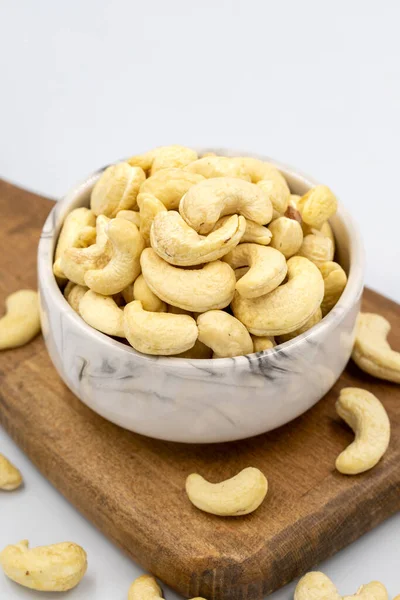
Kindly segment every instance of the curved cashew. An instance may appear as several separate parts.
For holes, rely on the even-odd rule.
[[[124,219],[112,219],[109,224],[106,233],[112,245],[112,255],[111,259],[103,268],[88,270],[84,276],[85,284],[92,290],[98,293],[106,296],[115,294],[121,291],[134,281],[140,272],[140,255],[143,249],[144,245],[143,239],[139,232],[138,228],[132,223]]]
[[[245,266],[250,266],[248,272],[241,277],[236,284],[236,289],[243,298],[256,298],[270,292],[279,286],[285,278],[287,273],[287,265],[284,255],[276,249],[255,244],[240,244],[225,256],[222,261],[226,262],[234,269]]]
[[[300,211],[303,221],[307,224],[318,229],[336,212],[338,204],[335,196],[331,190],[326,186],[322,185],[318,185],[310,190],[297,202],[297,209]]]
[[[342,599],[338,592],[336,587],[327,576],[320,572],[310,572],[301,578],[296,587],[294,595],[294,600],[342,600]]]
[[[356,594],[349,596],[344,596],[342,600],[388,600],[388,595],[387,591],[385,587],[381,582],[374,581],[360,587]]]
[[[212,310],[201,314],[197,317],[198,335],[198,339],[213,350],[215,358],[231,357],[253,353],[253,342],[245,326],[237,319],[226,312],[219,310]]]
[[[273,208],[273,218],[275,219],[283,215],[287,209],[290,197],[290,192],[285,181],[283,184],[279,179],[266,179],[258,182],[257,185],[269,199]]]
[[[272,235],[270,246],[280,251],[284,256],[287,259],[296,254],[302,245],[303,241],[303,232],[300,223],[296,220],[284,216],[276,219],[271,222],[268,227]]]
[[[123,320],[124,311],[118,306],[113,298],[99,294],[89,290],[82,297],[79,304],[79,313],[86,323],[97,330],[109,335],[119,337],[125,337],[124,331]]]
[[[85,287],[85,275],[88,270],[92,269],[101,268],[109,262],[111,255],[111,243],[108,238],[106,231],[110,219],[103,215],[99,215],[96,220],[96,243],[86,248],[67,248],[61,258],[61,268],[67,278],[72,282]]]
[[[144,310],[152,312],[166,312],[167,308],[165,303],[152,292],[148,286],[142,274],[138,276],[133,285],[132,296],[132,300],[127,300],[127,302],[134,300],[140,301],[142,304]]]
[[[118,212],[122,210],[130,209],[136,205],[136,200],[141,184],[145,181],[146,177],[144,171],[139,167],[132,167],[126,162],[122,162],[108,167],[96,183],[91,194],[90,206],[93,212],[97,215],[104,215],[111,218],[115,217]]]
[[[85,551],[79,546],[71,542],[67,542],[29,549],[29,544],[26,539],[17,544],[7,546],[0,554],[0,563],[6,575],[15,582],[25,587],[40,591],[66,591],[76,586],[81,580],[87,570],[87,557]]]
[[[95,243],[96,241],[96,226],[84,226],[78,235],[78,239],[76,247],[85,248]]]
[[[155,355],[172,355],[182,353],[194,346],[198,336],[198,330],[194,319],[186,315],[178,315],[170,313],[151,312],[143,310],[142,303],[138,301],[134,301],[125,306],[124,313],[124,325],[125,335],[131,345],[140,352]]]
[[[358,474],[368,470],[375,466],[385,453],[388,447],[390,439],[390,422],[387,414],[381,402],[371,393],[362,389],[349,387],[341,390],[336,406],[337,413],[353,430],[355,434],[355,440],[336,458],[336,468],[340,473],[351,475]]]
[[[277,343],[280,344],[288,341],[304,333],[310,329],[322,320],[322,312],[320,306],[316,311],[304,325],[298,329],[290,333],[283,335],[277,336]]]
[[[251,183],[230,177],[223,177],[214,179],[208,179],[191,187],[180,202],[179,211],[188,224],[201,234],[207,234],[211,232],[220,217],[225,215],[238,213],[260,225],[269,223],[272,217],[272,205],[267,195],[257,186]]]
[[[258,224],[251,220],[245,219],[245,230],[243,235],[240,241],[242,243],[246,242],[255,243],[262,245],[266,245],[270,244],[271,239],[272,235],[268,228],[264,226]],[[219,219],[216,224],[212,231],[214,232],[218,229],[222,227],[232,216],[226,216]]]
[[[391,328],[390,323],[382,316],[372,313],[361,313],[358,317],[356,329],[356,336],[352,354],[352,358],[357,365],[364,371],[376,377],[396,383],[400,383],[400,352],[393,351],[386,339]]]
[[[206,157],[203,157],[193,162],[186,167],[185,170],[196,174],[201,175],[207,179],[223,177],[238,178],[248,181],[250,181],[250,176],[247,174],[245,169],[236,158],[232,158],[219,156],[210,156]]]
[[[294,256],[287,261],[288,273],[288,282],[280,286],[268,294],[252,299],[242,297],[239,293],[236,293],[231,305],[234,314],[247,328],[250,332],[256,335],[281,335],[289,333],[303,326],[317,310],[323,298],[324,288],[322,276],[317,267],[306,258]]]
[[[40,331],[41,327],[40,323],[39,304],[38,296],[37,292],[30,290],[20,290],[13,293],[7,297],[5,302],[6,308],[6,314],[0,320],[0,350],[9,349],[25,345],[33,339]]]
[[[193,347],[186,351],[175,356],[178,358],[199,359],[210,359],[212,356],[212,349],[201,342],[197,339]]]
[[[163,203],[168,210],[177,210],[181,199],[191,186],[202,181],[204,177],[195,173],[191,173],[185,170],[176,168],[159,170],[144,182],[141,187],[139,196],[144,193],[148,193],[156,197],[159,201]]]
[[[66,217],[61,230],[57,243],[54,259],[53,271],[56,277],[63,279],[64,277],[61,267],[61,258],[67,248],[76,247],[84,247],[90,244],[83,244],[80,236],[83,231],[87,231],[87,227],[95,226],[96,218],[93,212],[86,208],[78,208],[71,211]]]
[[[181,168],[196,160],[198,156],[194,150],[180,145],[167,146],[159,147],[140,155],[135,155],[126,161],[131,165],[140,166],[144,171],[149,172],[151,176],[158,171],[169,168]]]
[[[331,240],[318,232],[318,233],[306,235],[300,248],[298,251],[298,256],[303,256],[318,266],[325,262],[333,260],[334,254],[334,248]]]
[[[69,283],[64,290],[64,296],[69,304],[76,313],[80,314],[79,305],[81,300],[88,290],[87,286],[76,285],[78,284],[72,284],[72,288],[69,288]],[[68,282],[71,283],[73,282]]]
[[[4,455],[0,453],[0,490],[9,491],[16,490],[22,483],[22,476],[20,472]]]
[[[141,221],[139,212],[131,210],[121,210],[116,214],[116,218],[120,218],[125,219],[136,225],[136,227],[140,228],[140,225]]]
[[[186,481],[186,492],[190,500],[196,507],[205,512],[221,516],[239,516],[248,514],[254,511],[261,505],[268,491],[268,482],[266,478],[260,470],[252,467],[249,467],[244,469],[235,476],[222,482],[215,484],[210,483],[201,476],[197,474],[193,474],[189,475]]]
[[[218,309],[226,307],[232,299],[236,283],[234,272],[229,265],[221,261],[215,261],[208,263],[202,268],[185,269],[172,266],[157,255],[152,248],[147,248],[142,252],[141,259],[142,272],[148,286],[157,296],[169,304],[191,311],[202,312],[213,309]]]
[[[149,575],[143,575],[136,579],[131,585],[128,592],[128,600],[157,600],[162,599],[162,591],[153,577]],[[205,600],[202,598],[198,597],[191,600]]]
[[[140,208],[140,232],[143,238],[146,247],[150,246],[150,234],[153,221],[157,214],[167,211],[163,203],[159,201],[156,197],[148,193],[142,193],[138,195],[138,200]]]
[[[336,305],[347,283],[347,277],[345,272],[339,264],[331,261],[327,261],[318,265],[324,281],[324,297],[321,304],[322,314],[324,316]]]
[[[268,350],[276,346],[276,343],[273,336],[257,336],[251,335],[251,336],[253,343],[254,352],[260,352],[266,350]]]
[[[239,243],[245,230],[246,224],[244,217],[233,215],[218,229],[206,237],[202,237],[186,223],[178,212],[174,211],[160,212],[154,219],[150,236],[152,248],[156,251],[159,256],[171,264],[179,266],[193,266],[216,260],[225,255]]]

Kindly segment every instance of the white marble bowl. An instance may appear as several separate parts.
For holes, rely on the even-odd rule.
[[[74,208],[88,205],[91,189],[101,173],[101,169],[75,187],[52,210],[44,226],[38,252],[38,266],[43,334],[51,358],[58,372],[68,387],[90,408],[112,422],[140,434],[171,441],[194,443],[222,442],[249,437],[274,429],[296,418],[318,402],[337,380],[348,361],[352,349],[354,327],[363,288],[364,259],[362,245],[356,226],[342,206],[331,222],[336,236],[339,260],[348,274],[348,284],[337,305],[321,322],[304,334],[271,350],[233,358],[201,360],[148,356],[91,328],[68,305],[57,285],[52,270],[53,255],[57,238],[65,216]],[[287,178],[293,193],[301,194],[317,183],[292,169],[266,157],[255,156],[274,163]],[[220,154],[242,156],[249,153],[215,149]]]

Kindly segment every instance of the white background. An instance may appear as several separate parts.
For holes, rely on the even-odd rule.
[[[357,220],[362,231],[367,253],[366,284],[399,301],[400,224],[400,196],[398,187],[400,127],[400,2],[396,0],[301,0],[244,0],[240,1],[188,0],[109,1],[1,0],[0,5],[0,176],[56,199],[88,172],[116,159],[163,144],[210,145],[231,146],[264,153],[296,166],[332,187]],[[22,491],[0,495],[0,547],[28,536],[34,546],[69,539],[82,544],[89,554],[89,573],[80,586],[67,595],[70,600],[125,600],[128,586],[140,570],[128,560],[50,486],[1,430],[0,449],[22,469],[26,483]],[[400,592],[399,557],[400,521],[399,514],[321,566],[343,593],[354,593],[359,585],[375,578],[384,582],[393,596]],[[38,594],[22,589],[0,576],[0,599],[10,600],[38,598]],[[273,596],[273,600],[292,598],[293,584]],[[168,600],[175,596],[167,591]]]

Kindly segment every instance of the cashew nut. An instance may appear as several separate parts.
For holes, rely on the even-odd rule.
[[[96,183],[91,194],[90,206],[93,212],[97,215],[102,214],[110,218],[115,217],[119,211],[133,208],[136,204],[136,199],[139,192],[139,188],[146,178],[144,171],[139,166],[132,167],[126,162],[122,162],[108,167]]]
[[[6,314],[0,320],[0,350],[9,349],[25,345],[33,339],[40,331],[41,327],[40,323],[39,304],[38,296],[37,292],[30,290],[20,290],[13,293],[7,297],[5,302],[6,308]]]
[[[167,308],[165,303],[152,292],[148,286],[142,274],[138,276],[133,285],[132,295],[132,299],[126,301],[130,303],[133,299],[141,302],[144,310],[152,312],[166,312]]]
[[[294,595],[294,600],[342,600],[335,586],[327,576],[320,572],[310,572],[301,578],[296,587]]]
[[[79,303],[79,313],[86,323],[99,331],[112,336],[121,337],[125,337],[124,331],[123,320],[124,311],[118,306],[112,297],[101,295],[91,290],[84,294]]]
[[[201,342],[197,339],[193,347],[186,351],[175,356],[180,358],[197,359],[210,359],[213,354],[212,349]]]
[[[271,336],[257,336],[251,335],[252,340],[253,342],[253,346],[254,352],[259,352],[271,349],[271,348],[275,347],[276,344],[274,338]]]
[[[318,232],[304,236],[303,242],[298,252],[298,256],[303,256],[318,266],[325,262],[333,260],[334,254],[334,250],[332,242],[329,238],[324,236]]]
[[[139,196],[144,193],[148,193],[156,197],[159,201],[163,203],[168,210],[177,210],[181,199],[191,186],[203,180],[204,176],[189,172],[183,169],[171,168],[158,171],[144,182],[141,187]]]
[[[270,200],[273,208],[273,218],[275,219],[283,215],[287,209],[290,197],[290,192],[286,182],[282,183],[280,179],[271,178],[259,181],[257,185]]]
[[[388,600],[388,595],[387,591],[385,587],[381,582],[374,581],[360,587],[356,594],[349,596],[344,596],[342,600]]]
[[[270,292],[279,286],[285,278],[287,273],[287,266],[285,258],[283,254],[274,248],[262,246],[256,244],[247,243],[239,245],[222,258],[226,262],[234,269],[245,266],[250,266],[248,272],[241,277],[236,284],[236,289],[243,298],[256,298]]]
[[[339,264],[335,262],[330,261],[324,262],[318,265],[324,281],[324,297],[321,304],[322,314],[324,316],[336,305],[347,283],[347,277],[345,272]]]
[[[318,185],[310,190],[297,202],[297,208],[301,213],[303,221],[307,224],[318,229],[336,212],[338,204],[335,196],[331,190],[326,186],[322,185]]]
[[[179,213],[175,211],[161,212],[155,216],[151,230],[151,246],[159,256],[171,264],[179,266],[193,266],[216,260],[225,255],[239,243],[245,230],[246,222],[244,218],[233,215],[218,229],[205,237],[201,236],[185,222]]]
[[[221,516],[239,516],[248,514],[254,511],[261,505],[268,491],[268,482],[266,478],[259,469],[251,467],[247,467],[233,477],[220,483],[214,484],[210,483],[198,474],[193,474],[189,475],[186,481],[186,492],[190,500],[196,507],[205,512]]]
[[[85,287],[85,275],[88,270],[93,269],[102,268],[109,262],[111,255],[111,245],[106,232],[110,219],[103,215],[99,215],[96,220],[96,243],[86,248],[67,248],[64,252],[61,258],[61,268],[67,278],[71,281]]]
[[[244,233],[241,239],[241,243],[245,242],[256,243],[262,245],[266,245],[270,244],[271,239],[272,235],[268,228],[264,226],[258,224],[251,220],[245,219],[246,224]],[[231,218],[230,216],[226,216],[219,219],[216,224],[212,231],[214,232],[225,224],[227,220]]]
[[[317,310],[321,303],[324,291],[322,275],[316,266],[306,258],[294,256],[287,261],[288,275],[288,282],[278,287],[268,294],[255,298],[245,298],[236,292],[231,305],[234,314],[247,328],[250,332],[256,335],[281,335],[289,333],[303,326]]]
[[[228,313],[220,310],[213,310],[200,314],[197,319],[198,335],[198,339],[213,350],[215,358],[231,357],[248,354],[253,352],[253,342],[245,326],[237,319]]]
[[[156,215],[161,212],[167,212],[167,210],[163,204],[154,195],[147,193],[141,193],[138,197],[138,201],[140,209],[140,232],[143,238],[145,246],[146,247],[150,246],[150,234],[153,221]]]
[[[316,311],[304,325],[298,329],[290,333],[283,335],[277,336],[277,343],[280,344],[288,341],[304,333],[310,329],[322,320],[322,312],[320,306]]]
[[[340,473],[351,475],[358,474],[368,470],[375,466],[385,453],[388,447],[390,439],[390,422],[387,414],[381,402],[371,393],[363,389],[350,387],[341,389],[339,398],[336,403],[336,409],[338,414],[353,430],[355,434],[355,440],[336,458],[336,468]]]
[[[305,222],[301,220],[301,223],[304,237],[311,234],[320,235],[330,239],[332,243],[333,251],[335,251],[335,239],[332,228],[328,221],[324,222],[320,228],[316,228],[308,225]]]
[[[147,284],[152,291],[165,302],[189,311],[202,312],[213,309],[218,309],[226,307],[232,299],[236,283],[234,272],[228,264],[221,261],[213,261],[200,268],[184,269],[170,265],[156,254],[153,249],[147,248],[142,252],[141,261],[142,272]]]
[[[121,291],[134,281],[140,272],[140,255],[143,249],[144,245],[143,239],[139,232],[138,228],[132,223],[124,219],[112,219],[108,225],[106,234],[112,245],[112,255],[111,259],[103,268],[88,270],[84,276],[85,284],[91,289],[99,294],[107,296],[115,294]]]
[[[157,600],[162,599],[162,591],[153,577],[149,575],[143,575],[136,579],[131,585],[128,592],[128,600]],[[204,600],[204,598],[197,597],[191,600]]]
[[[284,216],[276,219],[271,222],[268,227],[272,235],[272,239],[270,243],[270,246],[280,251],[284,256],[287,259],[296,254],[302,245],[303,241],[303,232],[300,223],[296,220]]]
[[[250,181],[250,177],[246,172],[245,168],[236,158],[232,158],[219,156],[210,156],[206,157],[203,157],[193,162],[186,167],[185,170],[194,174],[201,175],[207,179],[223,177],[238,178],[248,181]]]
[[[172,355],[181,353],[193,347],[198,336],[198,331],[195,320],[191,317],[187,315],[178,315],[170,313],[150,312],[144,310],[140,301],[133,301],[125,306],[124,313],[124,325],[125,335],[131,345],[140,352],[156,355]]]
[[[96,241],[96,226],[84,226],[78,236],[78,240],[76,246],[77,247],[85,248],[95,243]]]
[[[43,546],[30,549],[27,539],[16,544],[7,546],[0,554],[0,563],[6,575],[15,582],[25,587],[40,591],[66,591],[75,587],[81,580],[87,570],[87,557],[85,551],[79,546],[71,542],[65,542],[48,546]]]
[[[20,472],[4,455],[0,453],[0,490],[9,491],[16,490],[22,483],[22,476]]]
[[[383,317],[377,314],[371,313],[361,313],[358,317],[356,329],[356,335],[352,355],[354,362],[364,371],[376,377],[396,383],[400,383],[400,352],[393,351],[386,339],[390,331],[391,327],[390,323]]]
[[[64,291],[64,296],[69,304],[76,313],[80,314],[79,305],[81,300],[88,290],[87,286],[83,286],[69,282],[66,287]],[[68,286],[72,283],[72,287]]]
[[[191,187],[180,202],[179,211],[187,223],[199,233],[205,235],[211,232],[220,217],[229,214],[238,213],[260,225],[268,224],[272,217],[272,205],[267,195],[257,186],[251,183],[230,177],[223,177],[214,179],[208,179]]]
[[[86,208],[78,208],[73,210],[66,217],[61,230],[58,240],[55,253],[55,261],[53,267],[53,271],[56,277],[63,279],[64,275],[61,266],[61,258],[67,248],[76,247],[85,247],[90,244],[85,244],[80,238],[83,231],[87,231],[87,227],[95,226],[96,218],[93,212]]]
[[[139,212],[131,210],[121,210],[116,214],[116,218],[120,218],[128,220],[139,228],[140,228],[141,221]]]
[[[181,168],[196,160],[198,156],[194,150],[180,145],[170,145],[156,148],[141,155],[132,156],[128,161],[129,164],[141,167],[144,171],[149,172],[151,176],[158,171],[169,168]]]

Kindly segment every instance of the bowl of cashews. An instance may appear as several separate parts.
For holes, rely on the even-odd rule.
[[[127,429],[159,439],[190,443],[221,442],[245,438],[271,430],[296,418],[318,402],[339,377],[350,357],[363,286],[364,252],[356,225],[330,189],[292,168],[262,156],[224,149],[192,149],[181,146],[166,146],[137,155],[93,173],[55,205],[44,226],[37,255],[42,327],[50,357],[66,385],[89,407],[107,419]]]

